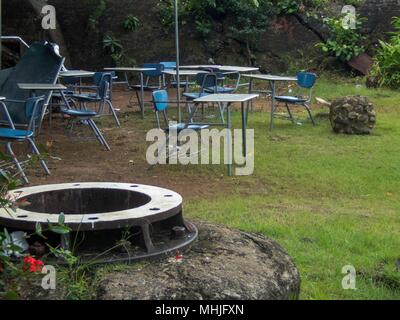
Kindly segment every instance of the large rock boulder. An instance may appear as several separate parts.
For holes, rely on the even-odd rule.
[[[98,299],[156,300],[165,299],[193,299],[197,300],[208,299],[297,299],[300,291],[300,276],[292,260],[284,250],[276,242],[257,234],[251,234],[207,223],[196,223],[199,230],[199,240],[182,257],[178,256],[128,267],[122,271],[115,271],[99,274]]]
[[[334,132],[338,133],[353,134],[371,134],[376,124],[376,113],[373,106],[366,97],[358,96],[346,96],[348,97],[339,98],[332,102],[330,109],[330,119]]]

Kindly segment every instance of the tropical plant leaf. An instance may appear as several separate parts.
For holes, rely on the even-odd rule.
[[[70,233],[71,229],[70,228],[66,226],[60,225],[52,226],[54,225],[49,225],[49,231],[53,232],[54,233],[64,235]]]

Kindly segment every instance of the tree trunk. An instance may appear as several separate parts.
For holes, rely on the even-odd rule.
[[[321,42],[325,43],[326,41],[325,37],[323,35],[320,31],[315,28],[304,19],[300,14],[294,13],[295,14],[291,14],[298,20],[299,23],[312,32],[321,40]]]
[[[57,20],[56,30],[49,29],[51,30],[47,30],[52,41],[56,43],[60,46],[60,50],[61,54],[65,57],[66,61],[66,64],[70,65],[70,59],[68,49],[62,32],[59,24]],[[41,14],[42,8],[46,5],[48,5],[47,0],[28,0],[28,1],[33,8],[37,15],[38,16],[42,16],[42,12]]]

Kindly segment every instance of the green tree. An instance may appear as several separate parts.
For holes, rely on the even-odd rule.
[[[179,0],[179,7],[180,23],[185,26],[192,26],[197,32],[198,36],[205,39],[214,33],[221,33],[229,39],[234,40],[241,44],[246,50],[249,62],[251,64],[252,56],[252,51],[257,43],[257,37],[267,29],[269,18],[276,11],[271,0],[205,0],[201,1],[197,0]],[[174,24],[174,0],[168,0],[166,1],[161,1],[161,20],[163,24],[168,30],[172,31]]]

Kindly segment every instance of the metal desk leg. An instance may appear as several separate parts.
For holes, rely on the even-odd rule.
[[[251,77],[249,84],[249,90],[248,92],[250,95],[253,91],[253,80]],[[251,111],[254,112],[254,107],[253,100],[249,103],[251,103]]]
[[[189,91],[189,76],[186,76],[186,82],[185,89],[185,93]]]
[[[275,81],[271,81],[271,87],[272,91],[271,96],[272,101],[271,106],[271,114],[270,127],[271,132],[273,128],[273,124],[275,109],[275,95],[276,90]]]
[[[173,78],[170,74],[168,77],[168,81],[166,81],[165,88],[167,90],[172,89],[173,87],[172,83],[173,79]],[[165,73],[164,76],[166,77]]]
[[[254,101],[252,100],[250,101],[248,101],[246,107],[246,128],[248,124],[249,110],[250,112],[250,104]]]
[[[226,126],[228,130],[227,131],[227,152],[228,172],[228,176],[232,176],[232,141],[231,132],[231,119],[230,106],[228,103],[226,107],[227,109],[227,124]]]
[[[241,104],[242,128],[242,148],[243,156],[246,157],[247,155],[247,143],[246,138],[247,120],[247,113],[245,110],[245,104],[243,101]],[[247,107],[249,104],[249,102],[247,102]]]
[[[143,72],[140,72],[140,76],[141,92],[141,98],[140,105],[142,113],[142,117],[143,119],[145,115],[145,111],[144,96],[144,77]]]
[[[128,76],[127,72],[124,72],[125,82],[127,86],[127,89],[130,90],[130,85]]]

